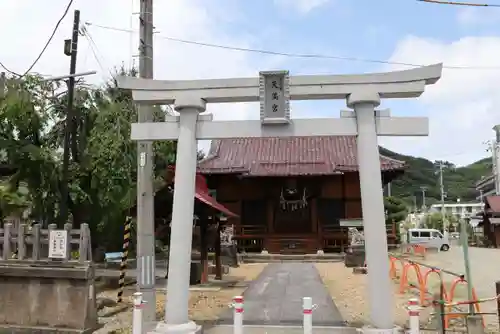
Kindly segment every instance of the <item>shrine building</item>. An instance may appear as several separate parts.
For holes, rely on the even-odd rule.
[[[214,140],[207,157],[199,163],[199,172],[207,178],[208,186],[218,202],[238,216],[228,217],[228,223],[234,225],[234,237],[237,241],[239,250],[249,252],[259,252],[266,250],[270,253],[315,253],[319,250],[326,252],[343,252],[348,243],[348,227],[354,226],[360,228],[362,224],[361,198],[358,170],[356,136],[325,136],[320,137],[268,138],[242,138]],[[383,184],[386,184],[404,172],[406,163],[380,155]],[[395,226],[387,226],[389,245],[395,241]]]

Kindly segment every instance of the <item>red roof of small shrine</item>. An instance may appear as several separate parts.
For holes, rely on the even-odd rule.
[[[209,190],[204,176],[200,174],[196,174],[195,193],[195,198],[205,204],[230,217],[236,217],[237,215],[232,212],[221,204],[214,198],[209,194]],[[175,168],[174,166],[169,166],[167,170],[167,182],[170,182],[174,180]]]
[[[232,174],[237,173],[252,176],[288,176],[311,175],[331,175],[341,172],[358,171],[356,136],[324,136],[319,137],[262,138],[242,138],[214,140],[207,157],[199,163],[199,172],[203,174]],[[380,155],[381,168],[384,171],[405,169],[404,162]]]

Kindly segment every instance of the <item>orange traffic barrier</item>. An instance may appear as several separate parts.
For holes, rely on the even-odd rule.
[[[427,251],[426,247],[416,244],[418,245],[413,245],[413,251],[415,255],[421,255],[423,257],[427,256],[426,255],[426,251]]]
[[[462,283],[468,285],[468,283],[463,277],[459,277],[454,280],[451,286],[450,291],[450,296],[448,300],[447,300],[449,304],[453,303],[454,296],[456,288],[457,288],[458,284]],[[481,313],[481,312],[476,292],[474,288],[472,288],[472,299],[474,307],[477,313]],[[445,328],[448,328],[449,323],[450,319],[462,317],[464,315],[459,314],[446,314],[445,317]],[[452,306],[450,305],[447,308],[448,313],[452,313]],[[483,326],[484,328],[484,317],[482,320]]]
[[[440,289],[443,293],[442,298],[447,310],[447,314],[445,314],[445,328],[448,328],[450,319],[465,316],[461,314],[451,314],[454,301],[455,293],[456,289],[459,284],[469,284],[463,277],[459,277],[454,280],[448,290],[443,282],[442,277],[443,272],[438,268],[429,268],[423,273],[420,265],[410,260],[407,260],[390,256],[390,275],[392,279],[398,278],[397,273],[396,263],[400,262],[402,272],[400,277],[399,292],[402,294],[407,292],[410,287],[418,288],[419,292],[420,304],[424,306],[429,306],[436,302],[436,301],[426,298],[430,292],[428,288],[429,278],[431,274],[438,275],[441,284]],[[466,301],[470,304],[474,304],[477,313],[480,313],[479,301],[475,289],[472,287],[472,301]],[[410,284],[408,277],[411,267],[415,273],[417,281],[417,286]],[[483,320],[483,327],[484,325],[484,318]]]
[[[425,257],[426,255],[427,250],[425,246],[418,244],[414,244],[410,245],[406,245],[402,250],[403,254],[410,254]]]

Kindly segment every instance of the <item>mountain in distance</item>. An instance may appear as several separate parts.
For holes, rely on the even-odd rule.
[[[422,203],[422,192],[421,187],[426,187],[426,206],[439,202],[441,197],[439,179],[439,161],[433,162],[424,158],[402,155],[384,148],[380,146],[380,153],[388,157],[406,162],[407,166],[404,175],[399,177],[391,183],[391,195],[401,198],[409,205],[413,206],[416,200],[417,207],[421,207]],[[443,171],[443,177],[444,189],[447,195],[445,201],[449,203],[456,203],[458,198],[462,202],[477,202],[476,198],[478,194],[475,188],[475,183],[483,177],[491,174],[492,168],[492,161],[491,157],[487,157],[466,166],[458,167],[451,163],[446,161],[442,161],[444,166]]]

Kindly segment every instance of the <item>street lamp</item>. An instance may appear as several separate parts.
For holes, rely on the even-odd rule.
[[[97,71],[93,70],[95,71],[89,71],[72,74],[62,75],[60,76],[48,77],[41,80],[42,82],[53,81],[61,80],[66,79],[80,77],[84,76],[93,75],[97,73]]]

